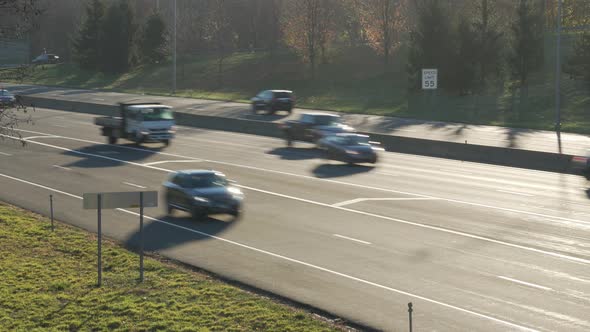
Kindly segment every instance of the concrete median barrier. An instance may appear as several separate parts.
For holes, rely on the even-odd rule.
[[[374,141],[380,142],[383,148],[387,151],[436,157],[466,161],[500,165],[562,173],[579,173],[573,162],[572,155],[489,146],[468,144],[397,136],[378,133],[364,132]],[[214,130],[218,130],[273,137],[282,137],[282,133],[275,122],[260,121],[187,113],[177,110],[176,115],[176,122],[180,125]],[[116,116],[118,112],[118,106],[53,99],[47,97],[29,96],[22,96],[23,105],[108,116]]]

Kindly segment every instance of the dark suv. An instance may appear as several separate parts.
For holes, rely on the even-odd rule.
[[[269,114],[273,114],[278,111],[283,110],[291,113],[293,108],[295,104],[295,96],[292,91],[288,90],[266,90],[259,93],[253,98],[251,99],[252,105],[252,110],[254,114],[257,114],[259,110],[264,110]]]
[[[241,212],[244,195],[239,188],[233,185],[234,182],[227,180],[225,174],[211,170],[185,170],[171,174],[168,180],[164,184],[164,193],[169,215],[176,209],[188,212],[196,219],[201,219],[205,217],[209,214],[224,213],[230,214],[237,218]]]

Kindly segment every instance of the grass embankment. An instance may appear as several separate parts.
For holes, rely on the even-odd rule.
[[[7,331],[63,330],[76,331],[114,330],[139,331],[337,331],[336,327],[314,318],[308,313],[270,300],[216,280],[208,276],[176,266],[169,262],[145,258],[146,281],[138,284],[138,255],[107,241],[103,246],[104,287],[96,288],[96,239],[94,235],[60,223],[52,233],[46,219],[11,206],[0,204],[0,330]]]
[[[319,65],[315,80],[310,79],[308,68],[293,54],[281,53],[273,57],[265,53],[241,53],[230,56],[224,61],[223,80],[219,81],[216,58],[211,56],[181,58],[178,63],[177,94],[186,97],[246,101],[260,90],[272,88],[292,89],[297,93],[299,107],[335,110],[345,112],[397,116],[420,119],[553,130],[555,119],[554,87],[552,59],[553,50],[549,41],[546,48],[546,67],[532,76],[528,101],[521,105],[518,93],[513,95],[507,83],[480,95],[462,96],[447,94],[440,90],[434,95],[423,93],[408,93],[404,59],[405,54],[398,54],[388,73],[384,74],[381,60],[371,49],[361,48],[333,51],[329,63]],[[81,70],[74,65],[66,64],[46,67],[35,71],[27,81],[32,83],[73,87],[111,89],[125,92],[159,94],[170,94],[171,85],[171,65],[167,63],[162,65],[144,66],[122,75],[109,75]],[[562,121],[564,131],[590,133],[590,89],[584,82],[569,79],[565,74],[562,83]]]

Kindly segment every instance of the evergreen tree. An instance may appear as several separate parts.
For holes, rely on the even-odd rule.
[[[156,12],[148,18],[139,43],[140,56],[143,62],[148,63],[157,63],[163,60],[167,54],[166,43],[167,43],[166,36],[166,26],[164,21],[160,14]]]
[[[512,77],[518,81],[521,92],[521,103],[528,98],[528,85],[531,72],[542,66],[544,49],[543,38],[543,18],[541,10],[534,4],[532,0],[519,0],[519,4],[515,21],[512,24],[513,39],[512,50],[512,54],[509,59],[512,70]]]
[[[477,46],[479,50],[476,61],[477,63],[477,87],[481,90],[485,88],[486,82],[490,77],[494,76],[498,77],[501,73],[501,69],[504,57],[502,55],[502,33],[499,28],[497,11],[495,9],[498,5],[498,1],[490,0],[481,0],[477,8],[479,16],[473,24],[474,30],[477,36]]]
[[[421,86],[421,69],[426,68],[433,68],[438,69],[439,81],[439,87],[447,87],[452,84],[455,74],[452,70],[455,53],[454,39],[452,35],[451,22],[447,8],[443,7],[442,1],[432,0],[422,0],[417,5],[417,24],[415,30],[410,33],[410,47],[408,55],[408,69],[409,85],[411,89],[419,89]]]
[[[590,84],[590,33],[585,33],[577,39],[574,45],[574,49],[572,55],[569,57],[564,69],[573,77],[584,77],[582,78]]]
[[[102,24],[102,32],[100,40],[102,55],[100,59],[101,69],[106,72],[123,72],[129,69],[131,63],[134,45],[134,40],[136,28],[134,21],[134,15],[129,5],[127,0],[120,0],[111,4],[108,9]]]
[[[474,91],[475,83],[478,72],[478,62],[480,54],[479,41],[477,37],[477,33],[465,15],[461,15],[458,27],[457,38],[457,52],[454,58],[452,71],[454,72],[454,76],[453,80],[449,82],[449,88],[457,91],[462,94],[467,94]]]
[[[102,0],[93,0],[88,5],[86,9],[86,16],[78,35],[73,44],[75,53],[75,60],[83,69],[98,69],[100,56],[100,37],[105,8]]]

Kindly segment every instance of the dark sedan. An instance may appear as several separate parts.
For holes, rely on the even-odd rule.
[[[166,201],[168,214],[171,214],[175,209],[185,211],[191,213],[194,219],[201,219],[210,214],[230,214],[237,218],[241,212],[244,195],[239,188],[233,185],[234,181],[229,181],[223,173],[210,170],[186,170],[173,173],[164,184],[164,193]]]
[[[283,110],[288,111],[286,112],[291,113],[293,108],[295,104],[295,96],[293,92],[289,90],[266,90],[259,93],[251,99],[252,105],[252,110],[256,115],[259,110],[264,110],[269,114],[273,114],[278,111]]]
[[[353,164],[366,162],[371,163],[376,163],[378,159],[377,151],[381,149],[372,145],[368,136],[359,134],[349,133],[340,133],[342,134],[337,134],[326,136],[317,142],[319,148],[325,152],[327,159],[335,160]]]
[[[16,100],[15,96],[9,92],[10,91],[4,89],[0,89],[0,104],[3,106],[7,106],[11,107],[15,105]]]

